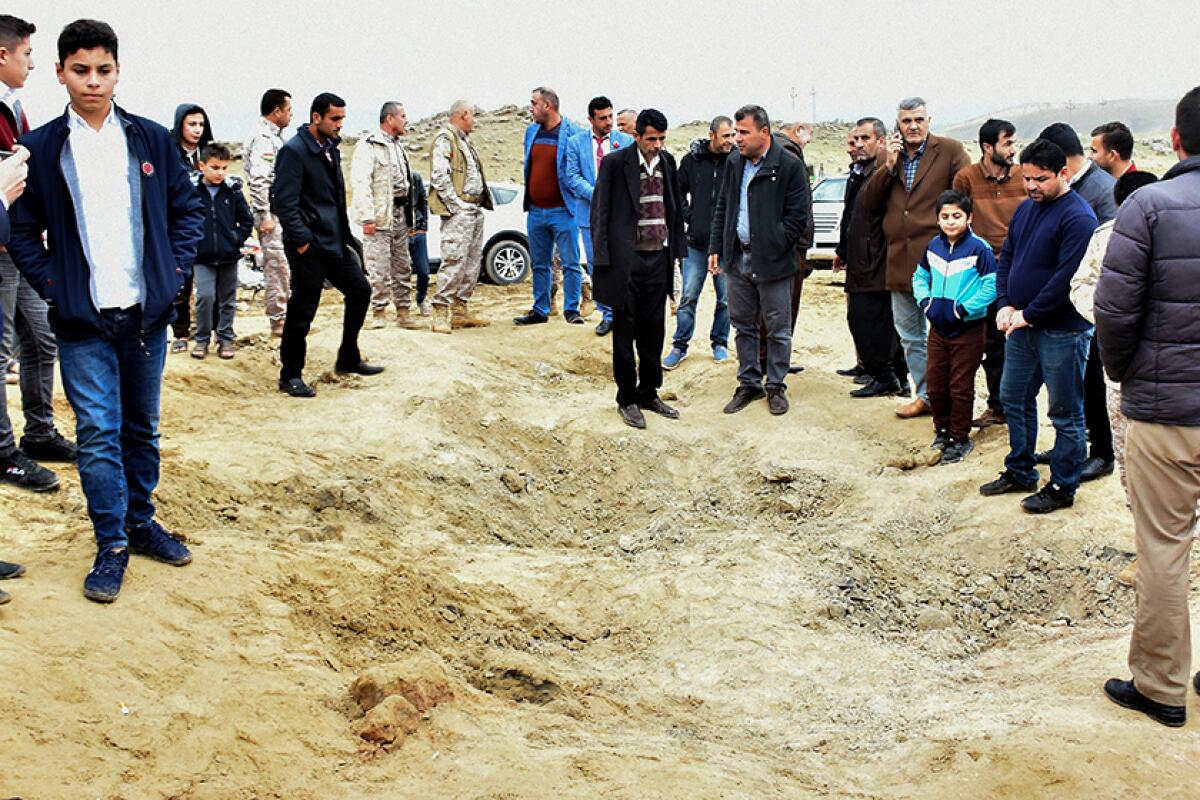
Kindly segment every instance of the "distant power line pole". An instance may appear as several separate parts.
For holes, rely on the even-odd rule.
[[[1073,100],[1068,100],[1065,106],[1068,112],[1068,121],[1073,123],[1073,113],[1077,106]]]
[[[812,110],[812,114],[811,121],[814,126],[817,121],[817,110],[816,101],[817,93],[814,84],[810,90]]]
[[[795,85],[790,88],[791,108],[794,115],[796,108],[796,102],[798,95]]]

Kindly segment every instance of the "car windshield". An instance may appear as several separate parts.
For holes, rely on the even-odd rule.
[[[495,204],[500,205],[508,204],[514,200],[518,194],[516,190],[500,187],[491,187],[491,191]]]
[[[839,203],[844,201],[845,192],[846,178],[842,177],[823,179],[813,190],[813,202],[835,202]]]

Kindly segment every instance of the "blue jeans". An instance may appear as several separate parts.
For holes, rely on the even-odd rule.
[[[928,400],[926,380],[927,348],[927,320],[911,292],[900,292],[892,291],[891,295],[894,326],[901,342],[909,371],[913,380],[916,396]]]
[[[586,266],[589,277],[593,275],[593,251],[590,227],[581,227],[579,228],[584,244],[584,251],[586,255]],[[596,300],[595,304],[596,308],[602,315],[602,319],[612,322],[612,308]]]
[[[676,316],[677,324],[673,344],[674,348],[686,352],[694,332],[697,303],[708,275],[707,262],[707,253],[689,246],[687,257],[683,260],[682,279],[682,293]],[[727,296],[727,280],[724,274],[713,276],[713,283],[716,294],[716,305],[710,335],[711,344],[727,347],[730,328],[730,320]]]
[[[1014,331],[1006,341],[1004,369],[1001,380],[1000,397],[1008,422],[1010,450],[1004,465],[1019,481],[1035,485],[1040,478],[1034,457],[1038,428],[1037,396],[1044,382],[1049,398],[1049,416],[1056,431],[1055,444],[1051,454],[1051,481],[1072,495],[1078,486],[1087,450],[1083,399],[1084,377],[1092,331],[1042,330],[1025,327]]]
[[[99,549],[125,547],[128,543],[125,528],[144,525],[153,520],[155,510],[151,496],[159,480],[159,438],[160,398],[167,339],[166,326],[142,333],[140,308],[123,311],[109,310],[101,312],[105,335],[76,340],[58,339],[59,358],[64,390],[77,419],[78,470]]]
[[[408,246],[414,272],[416,276],[416,301],[419,305],[425,301],[430,283],[430,266],[427,249],[426,232],[410,235]]]
[[[563,269],[564,312],[579,312],[582,282],[582,270],[579,257],[578,232],[571,214],[565,207],[546,209],[531,206],[527,215],[527,230],[532,261],[532,280],[534,301],[533,310],[544,316],[549,316],[552,279],[552,259],[556,244]]]

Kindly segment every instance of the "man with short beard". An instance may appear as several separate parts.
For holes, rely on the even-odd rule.
[[[846,273],[847,319],[864,374],[870,382],[850,392],[851,396],[860,398],[899,395],[906,390],[907,370],[902,349],[894,327],[891,306],[891,295],[886,288],[887,244],[883,231],[883,209],[868,209],[861,200],[861,189],[878,167],[877,158],[886,143],[886,127],[880,119],[868,117],[859,120],[850,135],[849,151],[853,162],[846,186],[840,238],[836,254]]]
[[[1027,196],[1019,169],[1014,166],[1016,150],[1014,124],[1005,120],[989,119],[981,127],[979,133],[981,160],[961,170],[954,177],[953,188],[971,198],[973,205],[972,230],[990,244],[997,257],[1001,250],[1013,215]],[[980,428],[1006,423],[1000,396],[1000,384],[1004,362],[1005,337],[995,324],[996,308],[994,304],[988,311],[988,338],[982,364],[988,388],[987,410],[971,423]]]

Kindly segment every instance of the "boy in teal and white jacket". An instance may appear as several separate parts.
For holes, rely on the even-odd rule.
[[[932,447],[942,451],[941,464],[954,463],[962,460],[973,449],[969,437],[974,399],[975,379],[986,344],[986,315],[988,307],[996,298],[996,262],[990,245],[970,230],[972,199],[957,191],[942,192],[937,201],[938,224],[941,232],[931,240],[913,276],[913,295],[930,322],[928,345],[927,382],[936,435]]]

